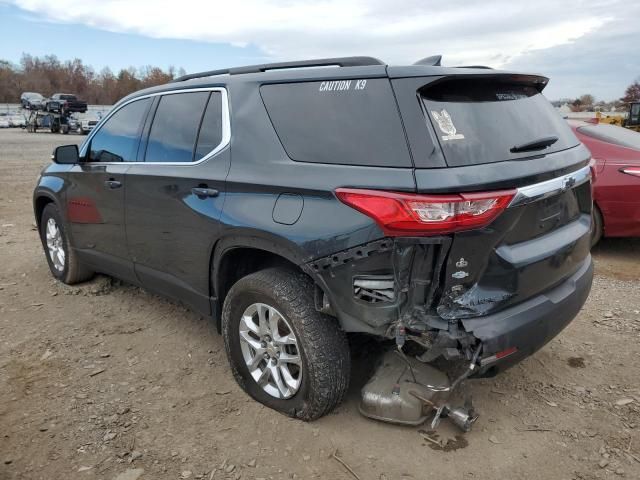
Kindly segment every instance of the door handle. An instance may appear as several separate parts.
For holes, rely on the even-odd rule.
[[[114,179],[110,179],[104,182],[105,186],[109,188],[110,189],[116,189],[121,187],[122,185],[122,183],[121,182]]]
[[[219,191],[215,189],[206,187],[195,187],[191,189],[191,190],[193,194],[200,198],[212,197],[216,197],[219,195]]]

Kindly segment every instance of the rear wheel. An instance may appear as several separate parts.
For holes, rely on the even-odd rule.
[[[60,214],[56,206],[52,202],[44,208],[41,219],[40,226],[40,234],[43,245],[51,273],[59,280],[67,284],[73,284],[90,279],[95,273],[83,265],[82,265],[74,251],[70,247],[69,240],[62,222]]]
[[[230,290],[225,300],[222,315],[222,331],[226,350],[233,374],[239,385],[252,397],[265,405],[289,416],[309,421],[325,415],[341,402],[347,390],[350,372],[350,359],[346,335],[339,327],[335,319],[317,312],[313,299],[313,282],[304,274],[279,268],[271,268],[254,273],[239,280]]]
[[[599,208],[594,203],[592,213],[592,220],[591,243],[592,248],[599,242],[603,235],[603,219],[602,214]]]

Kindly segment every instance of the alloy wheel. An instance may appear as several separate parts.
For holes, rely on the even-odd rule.
[[[259,386],[267,393],[276,398],[286,399],[292,397],[299,390],[302,380],[302,362],[297,340],[292,328],[284,316],[274,308],[264,303],[254,303],[247,307],[242,316],[239,323],[240,344],[243,357],[250,374]]]
[[[47,222],[45,234],[49,257],[55,269],[61,272],[64,270],[66,257],[61,230],[53,218],[49,218]]]

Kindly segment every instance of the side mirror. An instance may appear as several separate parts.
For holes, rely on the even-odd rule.
[[[77,145],[73,144],[74,145],[67,145],[56,147],[52,156],[53,162],[59,164],[74,164],[79,163],[79,151]]]

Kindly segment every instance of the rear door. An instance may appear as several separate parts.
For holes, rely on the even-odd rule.
[[[204,313],[209,312],[209,272],[212,247],[219,234],[219,222],[225,195],[225,178],[229,170],[230,156],[228,145],[230,139],[229,118],[226,90],[219,88],[212,88],[178,92],[168,92],[157,96],[153,118],[145,133],[137,163],[127,171],[126,220],[128,244],[138,278],[147,287],[169,296],[183,300]]]
[[[394,86],[405,119],[407,115],[422,116],[419,129],[408,130],[416,171],[418,193],[444,193],[510,191],[515,195],[510,205],[491,223],[485,227],[453,234],[441,284],[440,297],[434,305],[441,317],[451,319],[479,316],[518,303],[558,284],[578,270],[589,256],[591,197],[588,162],[589,153],[579,142],[569,127],[540,92],[545,83],[543,77],[502,74],[466,74],[461,73],[453,76],[395,79]]]
[[[81,163],[74,165],[69,173],[69,187],[67,191],[67,215],[74,245],[84,262],[94,267],[98,271],[112,274],[126,280],[135,280],[133,268],[128,254],[124,222],[125,174],[136,157],[143,125],[152,100],[148,98],[134,101],[124,106],[111,115],[99,128],[80,152],[83,157]]]

